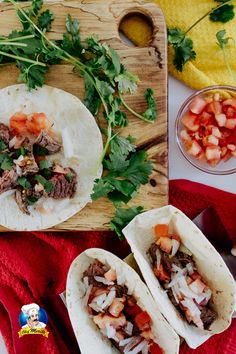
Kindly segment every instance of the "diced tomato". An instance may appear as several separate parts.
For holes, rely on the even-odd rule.
[[[32,116],[31,121],[28,121],[27,124],[27,128],[29,132],[35,135],[37,135],[43,130],[49,131],[51,124],[46,117],[47,116],[43,113],[34,113]]]
[[[204,98],[203,98],[199,96],[195,97],[189,106],[190,111],[195,114],[200,114],[203,110],[207,104],[207,103]]]
[[[150,329],[151,325],[151,319],[149,315],[146,311],[142,311],[142,312],[135,316],[134,321],[137,326],[138,327],[140,331],[145,331]]]
[[[109,311],[110,314],[115,317],[119,317],[120,313],[123,311],[124,307],[124,303],[118,299],[116,298],[115,298],[112,303],[109,307],[108,311]]]
[[[190,141],[191,139],[191,138],[186,129],[182,129],[180,133],[180,137],[181,137],[183,141]]]
[[[197,115],[192,113],[192,112],[189,111],[185,113],[181,120],[182,124],[188,129],[191,131],[198,131],[199,127],[200,126],[198,121],[197,120]]]
[[[213,113],[214,115],[218,114],[222,112],[222,107],[220,102],[216,101],[212,101],[211,103],[207,104],[206,109],[205,109],[207,113]]]
[[[235,151],[236,150],[236,146],[233,144],[228,144],[227,146],[228,150],[233,151]]]
[[[163,354],[163,350],[162,349],[157,343],[153,342],[152,342],[149,347],[149,350],[150,354]]]
[[[234,107],[230,106],[228,108],[228,105],[226,111],[225,109],[225,113],[227,117],[228,118],[236,118],[236,109]]]
[[[22,113],[18,112],[19,113],[15,113],[10,119],[10,129],[13,130],[14,135],[18,135],[26,133],[27,130],[26,125],[27,119],[27,115],[26,115]]]
[[[236,118],[228,118],[230,119],[226,119],[225,127],[229,129],[235,129],[236,125]]]
[[[162,264],[161,263],[158,270],[157,267],[154,267],[153,270],[154,274],[158,277],[157,278],[163,281],[167,281],[170,280],[170,276],[166,270],[164,268]]]
[[[215,160],[220,160],[221,156],[221,150],[219,146],[209,146],[206,148],[205,155],[206,153],[206,158],[208,161]]]
[[[195,272],[191,274],[191,278],[194,280],[199,279],[201,280],[201,276],[196,270]]]
[[[210,135],[203,138],[203,145],[206,146],[218,146],[219,144],[219,139],[213,135]]]
[[[175,241],[181,242],[181,240],[179,236],[180,235],[174,234],[170,236],[172,237],[170,238],[177,240]]]
[[[220,131],[218,127],[213,127],[212,130],[212,135],[218,138],[221,138],[222,137],[222,133]]]
[[[138,315],[138,314],[142,312],[142,309],[136,304],[132,306],[125,307],[125,312],[133,318]]]
[[[154,232],[157,239],[159,239],[161,237],[168,237],[168,224],[156,224],[154,227]]]
[[[207,125],[211,123],[213,123],[213,115],[204,111],[203,111],[200,116],[199,118],[200,120],[200,124],[203,125]]]
[[[198,142],[194,140],[187,144],[186,145],[187,150],[189,154],[193,156],[197,156],[201,151],[202,150],[201,147]]]
[[[215,118],[217,122],[219,127],[221,127],[225,126],[226,120],[226,115],[222,113],[218,114],[217,115],[216,113]]]
[[[170,253],[172,248],[172,242],[170,238],[166,237],[160,237],[156,243],[161,249],[163,251],[167,253]]]
[[[223,106],[231,106],[235,108],[236,108],[236,98],[228,98],[230,99],[225,99],[222,103]]]

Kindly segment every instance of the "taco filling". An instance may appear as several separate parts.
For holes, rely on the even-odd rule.
[[[201,329],[208,329],[217,316],[216,312],[211,308],[212,302],[212,292],[198,271],[192,253],[182,244],[179,236],[175,234],[170,234],[169,231],[168,225],[164,224],[158,224],[154,226],[155,235],[157,239],[157,241],[151,244],[148,253],[151,259],[154,273],[165,290],[171,302],[176,308],[183,318],[185,318],[189,323],[194,325]]]
[[[62,148],[62,144],[57,141],[54,136],[55,135],[51,129],[51,124],[44,113],[35,113],[31,115],[27,115],[22,113],[16,113],[10,119],[9,127],[0,122],[0,194],[11,190],[15,190],[15,199],[18,206],[23,213],[30,215],[29,206],[34,204],[42,197],[50,197],[55,199],[72,198],[76,192],[77,184],[77,174],[71,167],[62,167],[59,162],[50,160],[49,161],[48,156],[58,153]]]
[[[120,353],[125,354],[162,354],[164,352],[157,343],[155,343],[152,331],[152,321],[149,315],[145,310],[141,309],[136,300],[129,292],[126,286],[121,284],[125,283],[113,269],[103,264],[99,260],[95,260],[83,274],[83,280],[86,290],[84,298],[85,305],[90,316],[103,335],[108,338]]]

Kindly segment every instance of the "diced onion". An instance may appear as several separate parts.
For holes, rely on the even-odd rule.
[[[161,254],[159,248],[157,248],[156,253],[156,263],[157,269],[159,269],[161,262]]]
[[[98,276],[94,276],[94,279],[98,282],[100,282],[106,285],[114,285],[114,282],[110,281],[103,277]]]
[[[172,279],[170,283],[168,284],[167,288],[171,288],[173,285],[177,284],[179,279],[183,277],[184,279],[184,274],[186,273],[186,269],[184,269],[186,268],[182,269],[178,267],[177,267],[180,271],[178,273],[174,274],[172,272],[171,276],[171,280]],[[172,267],[174,266],[173,264]]]
[[[174,239],[170,240],[172,241],[172,250],[171,257],[175,256],[175,255],[177,252],[179,248],[180,244],[180,242]]]
[[[181,272],[183,275],[185,271],[186,273],[186,269],[185,268],[181,268],[177,266],[177,265],[173,263],[172,266],[172,270],[176,272]]]
[[[102,307],[103,310],[107,308],[107,307],[111,305],[116,295],[116,292],[114,288],[113,287],[106,297],[105,301],[103,302]]]
[[[175,287],[174,285],[171,289],[174,297],[177,303],[179,303],[178,294],[175,288]]]
[[[129,334],[127,335],[132,335],[133,328],[133,324],[132,323],[128,321],[126,327],[124,329],[125,333]]]
[[[188,286],[185,278],[183,277],[178,280],[179,288],[180,292],[185,296],[188,298],[193,299],[197,297],[197,295],[191,290],[190,290]]]
[[[87,276],[83,278],[83,282],[86,288],[87,289],[89,285],[89,280]]]
[[[195,301],[199,304],[204,300],[205,300],[206,297],[202,294],[203,295],[198,295],[195,299]]]
[[[18,166],[20,165],[16,165],[16,172],[18,176],[21,176],[22,175],[22,171],[21,167]]]
[[[193,300],[189,299],[184,299],[186,300],[181,301],[181,304],[188,309],[192,317],[196,316],[200,316],[201,314],[201,312],[197,305],[195,304]]]
[[[17,141],[17,137],[15,135],[9,142],[9,148],[11,148],[15,145]]]
[[[17,165],[21,165],[19,164],[24,160],[24,156],[20,155],[21,156],[17,157],[19,158],[12,161]]]
[[[133,337],[128,338],[124,339],[119,342],[119,346],[121,346],[121,347],[126,345],[132,341]]]
[[[86,288],[86,292],[84,298],[84,304],[87,306],[89,298],[90,295],[93,287],[92,284],[90,285]]]
[[[142,354],[148,354],[149,352],[148,342],[142,350]]]
[[[107,321],[106,326],[106,336],[109,338],[115,338],[116,334],[116,332],[115,328],[110,325],[109,324]]]
[[[186,266],[187,270],[189,274],[190,275],[191,275],[195,272],[194,271],[192,263],[188,263]]]
[[[97,312],[101,312],[103,310],[102,305],[103,303],[106,299],[106,294],[104,294],[106,293],[102,294],[94,298],[93,300],[89,305],[93,310]]]
[[[126,353],[125,351],[125,354],[137,354],[141,351],[142,351],[143,348],[147,346],[147,344],[148,344],[146,340],[144,340],[141,342],[135,347],[130,351]]]
[[[70,158],[74,156],[74,150],[71,137],[70,136],[68,128],[67,127],[63,129],[61,133],[62,137],[63,146],[64,150],[64,155],[66,158]]]
[[[136,345],[140,342],[141,338],[140,336],[135,336],[137,337],[130,337],[133,339],[125,346],[124,350],[124,354],[130,354],[130,350]]]

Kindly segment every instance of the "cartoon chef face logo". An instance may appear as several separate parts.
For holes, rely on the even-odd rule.
[[[34,303],[30,303],[32,304],[23,305],[21,309],[21,312],[19,318],[19,322],[21,327],[21,331],[19,333],[20,338],[22,335],[29,334],[41,334],[47,336],[48,336],[48,332],[45,328],[47,324],[48,320],[47,314],[46,314],[45,310],[39,307],[40,306]]]

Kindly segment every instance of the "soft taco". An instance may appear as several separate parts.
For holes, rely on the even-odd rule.
[[[134,270],[124,262],[111,253],[101,249],[88,249],[80,255],[73,261],[68,274],[66,292],[66,298],[67,306],[74,331],[82,354],[113,354],[117,353],[128,354],[174,354],[179,352],[179,338],[160,313],[148,289]]]
[[[19,230],[36,230],[48,228],[66,220],[79,211],[90,201],[90,197],[93,187],[94,179],[100,177],[102,171],[99,161],[103,147],[101,134],[94,118],[78,98],[64,91],[46,85],[39,89],[28,92],[26,85],[13,85],[0,90],[0,220],[0,224],[10,229]]]
[[[235,307],[235,284],[232,275],[221,257],[195,224],[179,210],[172,205],[142,213],[135,218],[122,230],[130,245],[136,261],[149,288],[162,313],[178,334],[183,337],[191,348],[195,348],[204,342],[212,335],[223,331],[231,324],[231,317]]]

